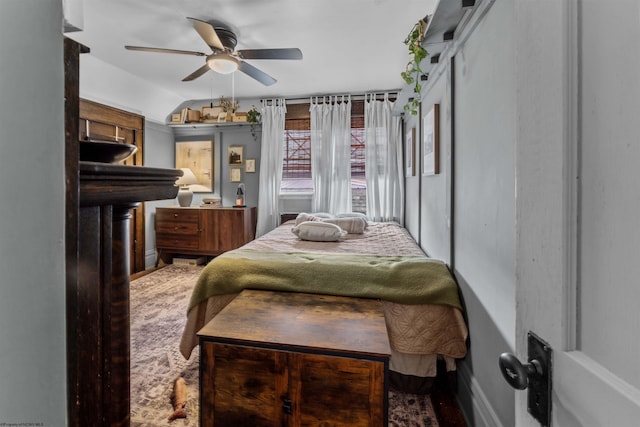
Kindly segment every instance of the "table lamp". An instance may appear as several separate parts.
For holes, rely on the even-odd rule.
[[[177,197],[178,202],[181,207],[186,207],[190,206],[193,198],[193,194],[189,186],[193,184],[198,184],[198,180],[193,172],[188,168],[179,168],[183,171],[183,175],[176,181],[176,185],[180,186]]]

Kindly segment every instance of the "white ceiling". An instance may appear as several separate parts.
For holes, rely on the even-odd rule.
[[[284,97],[304,97],[317,94],[340,94],[399,89],[404,85],[399,73],[404,69],[409,57],[403,41],[416,22],[433,11],[438,0],[152,0],[83,0],[84,30],[66,34],[91,49],[90,55],[140,77],[169,91],[184,99],[216,98],[221,96],[241,98]],[[210,49],[194,29],[187,17],[224,22],[235,31],[238,41],[236,49],[284,48],[299,47],[305,57],[300,61],[253,60],[248,62],[275,78],[279,82],[267,87],[240,72],[229,75],[221,75],[211,71],[191,82],[180,81],[204,64],[204,57],[125,50],[123,45],[134,45],[211,53]]]

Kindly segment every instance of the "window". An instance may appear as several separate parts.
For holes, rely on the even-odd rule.
[[[299,192],[310,193],[314,190],[311,175],[311,145],[309,109],[309,104],[296,104],[294,109],[287,105],[287,118],[285,122],[283,153],[283,169],[280,194]],[[362,114],[357,114],[359,103],[352,100],[351,137],[351,175],[353,212],[366,212],[365,149],[365,139],[364,118]]]
[[[292,119],[285,122],[283,154],[283,167],[281,188],[281,192],[312,192],[313,188],[311,176],[311,150],[310,119]]]

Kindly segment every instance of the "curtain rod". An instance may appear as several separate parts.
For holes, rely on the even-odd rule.
[[[311,95],[304,97],[288,98],[284,98],[286,103],[290,103],[292,104],[309,102],[310,98],[318,97],[319,98],[323,97],[344,96],[350,96],[352,100],[364,100],[366,96],[372,94],[376,95],[376,98],[384,96],[385,93],[398,97],[400,90],[390,90],[388,91],[373,91],[364,93],[354,94],[333,94],[315,95]],[[261,99],[261,101],[274,99],[276,98],[267,98]]]

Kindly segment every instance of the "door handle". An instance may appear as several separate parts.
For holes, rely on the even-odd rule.
[[[542,426],[549,427],[551,420],[552,353],[551,347],[545,342],[530,331],[527,335],[528,347],[528,362],[522,364],[513,353],[502,353],[499,357],[499,367],[502,374],[509,385],[518,390],[528,389],[528,411]]]
[[[535,359],[528,363],[522,364],[515,355],[511,353],[502,353],[499,358],[499,366],[505,380],[514,388],[520,390],[526,389],[530,383],[529,378],[538,375],[543,375],[543,370],[542,365],[539,360]]]

